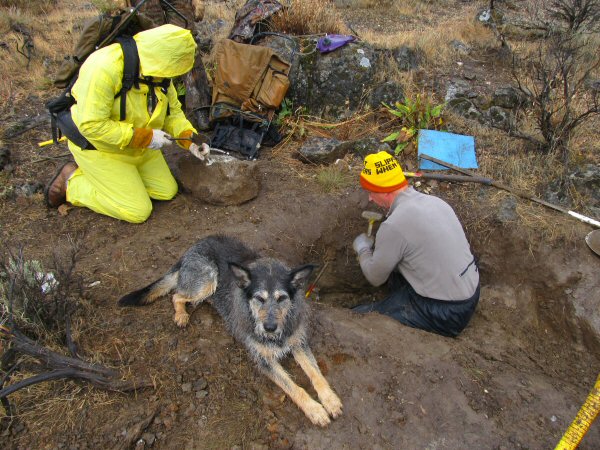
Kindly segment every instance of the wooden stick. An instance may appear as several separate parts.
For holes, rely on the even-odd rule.
[[[515,195],[543,205],[547,207],[569,215],[577,219],[589,224],[600,228],[600,221],[591,218],[557,205],[553,204],[522,191],[517,190],[492,179],[490,185],[509,192]],[[447,162],[438,159],[425,154],[420,154],[419,157],[470,176],[476,176],[471,172]]]
[[[404,175],[408,177],[428,179],[442,181],[453,182],[451,181],[460,182],[475,182],[484,184],[488,185],[492,184],[493,180],[489,178],[481,177],[477,176],[455,175],[436,174],[432,173],[418,172],[404,172]]]

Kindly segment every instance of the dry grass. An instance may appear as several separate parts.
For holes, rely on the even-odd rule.
[[[28,433],[42,436],[47,435],[49,429],[57,433],[63,432],[67,433],[73,431],[81,421],[84,413],[89,414],[91,410],[108,406],[120,401],[118,397],[111,393],[92,388],[72,382],[54,381],[34,385],[11,395],[11,403],[18,406],[18,412],[19,420],[28,424]],[[21,373],[11,379],[12,384],[33,375],[32,373]],[[49,414],[48,411],[60,411],[60,414]],[[0,418],[4,417],[3,409]]]
[[[347,187],[355,182],[353,175],[341,165],[333,165],[324,167],[318,169],[316,176],[316,180],[320,185],[325,193],[327,193]]]
[[[364,32],[361,36],[364,40],[374,45],[385,48],[395,48],[406,46],[420,50],[425,58],[428,64],[438,67],[447,65],[456,60],[456,53],[449,44],[452,40],[458,40],[474,48],[488,48],[498,45],[495,36],[488,28],[476,23],[469,17],[459,17],[438,24],[431,28],[421,28],[405,31],[401,31],[391,34],[383,34],[376,32]]]
[[[66,54],[70,54],[73,44],[74,38],[79,31],[71,31],[74,24],[80,23],[89,17],[98,14],[97,10],[82,7],[81,3],[74,0],[68,0],[56,5],[52,2],[41,2],[54,7],[45,9],[41,15],[36,9],[26,8],[8,8],[0,9],[0,30],[4,36],[3,40],[7,45],[9,51],[3,52],[3,57],[0,63],[0,71],[3,75],[1,90],[10,89],[10,94],[16,102],[32,94],[44,96],[51,86],[51,79],[58,65]],[[23,55],[15,50],[22,48],[26,38],[24,34],[14,30],[20,27],[24,27],[30,34],[33,45],[30,61]],[[66,16],[64,10],[69,8],[70,14]]]
[[[40,14],[44,14],[56,6],[58,0],[0,0],[0,8],[11,8],[16,9],[25,10],[31,13]]]
[[[329,33],[331,34],[340,33],[348,33],[348,29],[339,15],[329,2],[320,0],[291,0],[288,7],[284,9],[274,16],[272,20],[274,29],[280,32],[295,35],[303,35]]]
[[[446,117],[452,128],[452,132],[475,136],[477,157],[479,168],[475,173],[491,178],[517,190],[543,199],[543,192],[549,181],[560,178],[562,167],[558,155],[545,155],[532,151],[527,151],[527,144],[523,141],[509,136],[503,131],[487,127],[449,112]],[[502,204],[510,197],[515,197],[517,202],[515,223],[511,227],[517,227],[521,233],[533,242],[543,239],[548,243],[571,242],[581,238],[580,222],[554,210],[500,189],[470,183],[468,184],[452,184],[451,195],[461,213],[461,219],[470,233],[482,236],[495,230],[498,225],[496,216]],[[594,128],[590,123],[590,128],[578,139],[598,147],[597,141],[592,135]],[[583,205],[574,207],[578,212],[585,213]]]
[[[497,41],[492,31],[488,28],[474,21],[475,14],[480,4],[471,4],[458,8],[446,8],[442,10],[433,2],[422,0],[396,0],[391,7],[393,17],[405,18],[390,32],[379,30],[366,30],[361,33],[361,38],[365,41],[382,48],[394,49],[403,46],[419,49],[429,65],[437,67],[442,67],[456,60],[456,53],[449,44],[453,40],[458,40],[476,49],[487,48],[497,46]]]

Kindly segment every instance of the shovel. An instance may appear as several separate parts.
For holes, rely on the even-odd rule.
[[[589,233],[588,233],[585,239],[586,242],[590,249],[599,256],[600,256],[600,230],[595,230]]]
[[[430,161],[451,169],[468,176],[473,177],[473,180],[507,191],[515,195],[529,200],[560,212],[564,213],[581,221],[600,228],[600,222],[592,218],[583,215],[574,211],[569,210],[560,206],[553,204],[529,194],[512,188],[495,180],[480,177],[476,177],[470,172],[454,165],[425,154],[420,154],[419,157]]]

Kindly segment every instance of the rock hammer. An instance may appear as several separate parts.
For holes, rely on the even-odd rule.
[[[383,215],[380,213],[375,212],[371,211],[363,211],[361,216],[369,221],[367,233],[367,236],[371,237],[372,231],[373,223],[382,219]]]

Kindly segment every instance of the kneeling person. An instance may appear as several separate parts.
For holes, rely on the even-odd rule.
[[[363,274],[372,285],[379,286],[388,281],[390,293],[386,299],[373,303],[358,306],[352,309],[357,312],[368,312],[373,311],[388,315],[406,325],[446,336],[455,337],[466,327],[476,308],[480,294],[478,269],[462,227],[452,208],[445,202],[437,197],[420,193],[409,186],[398,161],[387,152],[367,155],[360,177],[361,186],[369,193],[369,200],[388,210],[387,218],[380,226],[375,239],[363,233],[354,240],[353,247],[357,254]]]
[[[121,91],[124,68],[124,56],[121,46],[116,43],[100,49],[91,54],[81,66],[78,78],[71,91],[76,102],[71,108],[72,119],[79,131],[93,146],[93,150],[82,149],[73,142],[67,142],[75,160],[63,166],[48,185],[45,192],[47,205],[57,207],[66,201],[76,206],[84,206],[96,212],[133,223],[145,222],[152,210],[152,200],[170,200],[177,194],[178,187],[160,149],[174,140],[201,160],[208,153],[208,147],[203,145],[203,150],[190,139],[196,131],[184,114],[171,78],[183,75],[193,67],[196,48],[196,44],[190,31],[173,25],[164,25],[133,35],[139,57],[139,76],[135,81],[134,87],[126,93],[126,118],[121,121]]]

